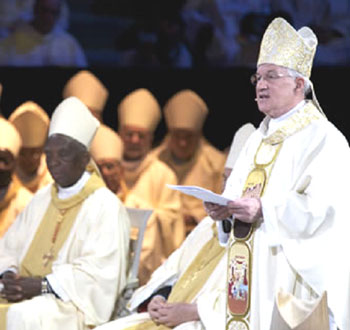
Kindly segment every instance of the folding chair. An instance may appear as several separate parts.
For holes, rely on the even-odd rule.
[[[123,291],[117,300],[111,319],[115,319],[121,317],[126,316],[130,314],[129,310],[126,307],[127,303],[130,299],[133,293],[139,286],[138,271],[142,246],[144,235],[148,220],[153,211],[154,210],[146,209],[126,208],[129,215],[131,224],[131,234],[130,241],[129,262],[127,283]]]

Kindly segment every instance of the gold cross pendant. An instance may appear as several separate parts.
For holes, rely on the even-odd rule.
[[[47,266],[50,262],[51,261],[54,259],[54,255],[52,247],[49,252],[43,255],[42,260],[43,258],[43,263],[44,267],[48,267]]]

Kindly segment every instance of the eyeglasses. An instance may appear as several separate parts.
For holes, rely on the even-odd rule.
[[[251,84],[254,86],[258,85],[257,84],[262,78],[269,83],[273,82],[278,79],[280,78],[287,77],[292,77],[288,74],[284,74],[278,73],[274,71],[268,71],[266,74],[262,75],[255,73],[250,77]]]

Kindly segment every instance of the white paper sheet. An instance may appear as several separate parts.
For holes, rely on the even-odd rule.
[[[193,196],[206,202],[210,202],[222,205],[227,205],[227,204],[230,200],[230,199],[206,189],[196,186],[179,185],[175,185],[167,184],[168,187],[172,189],[177,190],[185,194]]]

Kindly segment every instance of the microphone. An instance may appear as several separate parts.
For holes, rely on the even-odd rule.
[[[232,229],[232,225],[230,220],[224,219],[223,221],[222,219],[222,223],[223,231],[226,233],[230,233],[231,229]]]

